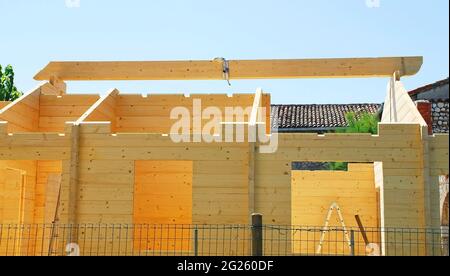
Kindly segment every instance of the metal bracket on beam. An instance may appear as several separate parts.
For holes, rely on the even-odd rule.
[[[393,73],[393,77],[395,81],[400,81],[402,76],[401,72],[400,71],[396,71]]]
[[[223,63],[222,64],[222,67],[223,79],[227,81],[228,85],[231,86],[230,79],[230,72],[229,61],[226,59],[222,57],[217,57],[219,58],[215,58],[214,61]]]

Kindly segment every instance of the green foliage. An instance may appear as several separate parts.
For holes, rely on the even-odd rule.
[[[346,114],[346,119],[349,125],[348,127],[336,130],[340,133],[369,133],[374,135],[378,134],[378,128],[379,118],[377,114],[361,113],[358,118],[357,113],[351,112]]]
[[[361,113],[359,119],[356,113],[351,112],[346,114],[346,118],[349,125],[348,127],[339,129],[336,131],[339,133],[370,133],[375,135],[378,134],[378,128],[379,118],[377,114]],[[344,162],[332,162],[328,164],[329,170],[338,171],[344,171],[348,170],[348,163]]]
[[[20,97],[22,94],[14,85],[14,73],[13,69],[11,65],[6,66],[6,67],[3,72],[1,65],[0,66],[0,101],[13,101]]]
[[[328,170],[335,171],[347,171],[348,169],[348,163],[344,162],[329,162],[328,164],[327,162],[328,168]]]

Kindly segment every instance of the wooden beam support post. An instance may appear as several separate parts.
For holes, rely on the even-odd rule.
[[[70,169],[70,187],[69,192],[70,190],[69,197],[69,224],[77,224],[76,215],[76,204],[78,192],[79,170],[79,152],[80,144],[79,146],[80,138],[80,124],[73,124],[71,127],[71,146]]]
[[[256,211],[255,208],[256,204],[255,199],[255,164],[256,146],[258,131],[258,120],[259,112],[262,102],[262,96],[263,92],[261,88],[258,88],[255,94],[251,115],[250,115],[248,131],[249,135],[248,140],[249,138],[248,145],[249,145],[248,154],[248,204],[249,208],[248,212],[250,216],[252,214]]]
[[[49,83],[55,88],[58,95],[62,95],[66,94],[67,86],[65,82],[56,76],[55,75],[51,75],[49,79]]]
[[[255,257],[259,257],[263,256],[263,221],[262,214],[257,214],[255,213],[251,215],[252,219],[251,223],[252,227],[252,256]]]

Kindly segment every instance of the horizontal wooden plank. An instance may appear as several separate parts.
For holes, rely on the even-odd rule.
[[[230,95],[224,94],[192,94],[188,96],[181,94],[150,94],[146,96],[129,94],[120,94],[117,98],[117,108],[120,110],[127,110],[133,113],[135,107],[139,110],[143,110],[144,107],[151,111],[161,110],[160,107],[167,107],[163,110],[171,110],[172,108],[181,106],[190,109],[193,105],[193,100],[201,100],[202,107],[212,106],[223,107],[244,107],[251,106],[253,102],[254,93],[248,94],[234,94]]]
[[[39,112],[40,116],[45,117],[75,117],[77,118],[83,114],[89,107],[89,105],[63,105],[59,106],[47,105],[43,105],[42,107],[41,105]]]
[[[411,149],[389,149],[381,150],[373,148],[357,148],[355,147],[350,151],[344,149],[332,148],[322,148],[324,149],[293,147],[280,147],[276,153],[272,154],[263,154],[257,155],[256,159],[268,161],[269,160],[301,161],[322,162],[336,162],[340,161],[345,162],[366,162],[389,161],[397,162],[419,160],[420,154],[417,150]]]
[[[95,103],[100,97],[99,95],[77,94],[66,94],[62,96],[50,95],[42,95],[41,93],[39,103],[41,107],[44,106],[67,106],[71,107],[76,106],[80,106],[89,107]]]
[[[374,179],[373,169],[372,171],[351,172],[345,171],[306,171],[308,172],[300,171],[296,171],[292,172],[292,177],[294,180],[305,181],[313,181],[319,179],[322,181],[326,181],[328,182],[335,181],[339,182],[352,181],[356,179],[362,181],[367,180],[365,181],[370,181]]]
[[[56,130],[60,132],[64,132],[65,128],[67,122],[75,122],[78,118],[78,116],[60,117],[61,116],[51,117],[47,117],[41,116],[39,119],[39,128],[40,130],[45,129],[52,129]]]
[[[109,103],[108,105],[108,100],[110,100],[117,96],[119,92],[117,89],[109,90],[106,94],[101,96],[85,113],[78,118],[77,123],[81,123],[85,121],[91,121],[94,119],[98,118],[99,116],[103,119],[108,119],[111,121],[115,119],[115,115],[113,110],[111,110],[111,114],[107,114],[106,113],[106,118],[102,118],[105,117],[105,116],[101,116],[98,112],[101,110],[105,109],[106,107],[109,108],[113,109],[115,107],[110,107]]]
[[[121,201],[117,200],[111,201],[107,200],[101,201],[103,200],[79,200],[77,206],[77,213],[84,214],[123,214],[121,215],[128,214],[132,214],[133,210],[133,202],[131,199],[130,201],[126,200]]]
[[[129,214],[93,214],[77,213],[77,219],[78,223],[83,224],[88,224],[92,223],[97,224],[129,224],[133,223],[132,219],[133,215],[131,213]],[[89,225],[87,225],[86,228],[89,232]],[[80,229],[84,229],[83,227]]]
[[[31,109],[25,108],[24,109],[25,105],[17,104],[0,115],[0,120],[8,122],[8,131],[12,133],[17,133],[22,129],[26,131],[35,131],[39,125],[39,121],[38,112]]]
[[[390,58],[364,58],[332,59],[264,60],[229,60],[230,72],[230,79],[241,79],[318,78],[359,77],[391,77],[393,73],[398,71],[401,76],[415,75],[420,69],[423,61],[423,57],[394,57]],[[223,80],[222,62],[214,61],[151,61],[141,62],[51,62],[35,76],[35,80],[49,80],[53,75],[62,80],[172,80]]]
[[[341,137],[334,137],[332,138],[324,139],[320,139],[284,140],[279,141],[279,145],[283,147],[291,147],[314,148],[349,148],[356,147],[379,148],[381,149],[386,148],[394,148],[419,149],[421,145],[421,141],[418,139],[414,139],[414,141],[409,141],[406,139],[394,139],[394,140],[375,137],[372,139],[351,139],[354,137],[350,137],[346,139],[342,139]]]
[[[69,159],[70,155],[70,149],[66,147],[36,147],[28,146],[26,147],[13,147],[15,148],[7,147],[0,147],[0,159],[15,160],[62,160]]]
[[[108,174],[112,172],[119,174],[122,173],[126,174],[130,174],[134,172],[134,161],[127,161],[107,160],[109,161],[101,160],[82,160],[79,164],[79,169],[80,173],[85,174],[95,174],[99,175],[104,174]]]
[[[120,133],[114,136],[110,134],[83,134],[83,138],[81,142],[81,147],[125,147],[129,148],[150,147],[187,147],[192,148],[203,147],[218,148],[225,147],[244,148],[248,148],[248,143],[230,142],[231,143],[221,142],[207,144],[199,142],[193,142],[194,136],[189,137],[191,142],[185,142],[177,143],[173,142],[170,136],[164,136],[161,134],[153,133],[155,134],[145,133],[140,134],[138,133],[128,133],[130,134]]]
[[[95,159],[100,160],[242,160],[247,157],[244,150],[237,148],[227,148],[203,147],[205,148],[197,147],[186,147],[181,150],[175,147],[154,147],[132,148],[109,148],[106,147],[102,148],[82,148],[80,151],[80,159],[93,160]],[[0,147],[0,157],[2,151]]]

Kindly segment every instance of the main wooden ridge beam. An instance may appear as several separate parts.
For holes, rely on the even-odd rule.
[[[228,60],[229,70],[229,79],[284,79],[307,78],[355,78],[378,77],[390,77],[397,71],[399,76],[414,76],[421,68],[423,61],[423,57],[385,57],[383,58],[349,58],[327,59],[298,59],[276,60]],[[51,62],[35,76],[35,80],[48,80],[55,78],[64,81],[124,80],[219,80],[224,79],[224,62],[220,60],[213,60],[209,61],[142,61],[120,62]]]

